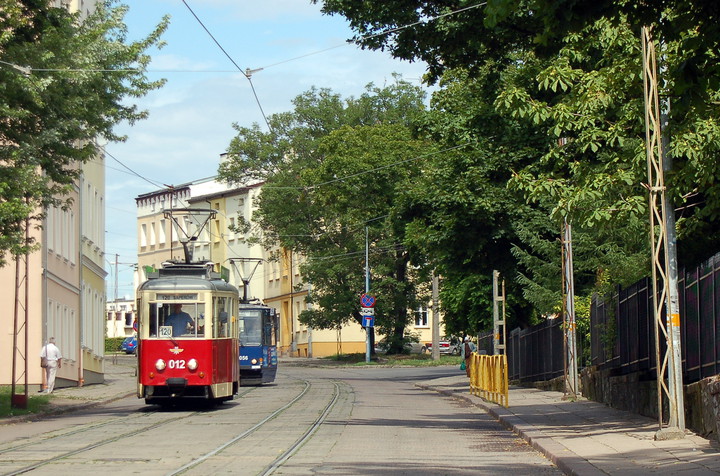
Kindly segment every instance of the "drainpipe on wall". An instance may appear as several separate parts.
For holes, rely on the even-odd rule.
[[[83,225],[84,205],[83,201],[84,193],[84,176],[81,172],[79,182],[79,193],[78,202],[80,205],[79,209],[78,230],[78,243],[77,258],[79,278],[79,299],[78,308],[79,344],[78,373],[77,377],[78,387],[82,387],[84,383],[83,354],[84,342],[84,330],[83,328],[85,316],[84,295],[85,285],[83,279],[83,246],[84,242],[83,237]]]

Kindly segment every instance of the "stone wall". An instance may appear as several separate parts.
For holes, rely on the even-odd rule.
[[[608,371],[599,371],[594,367],[590,367],[583,370],[581,374],[581,387],[583,395],[588,399],[602,403],[609,406],[658,419],[657,384],[653,375],[636,373],[625,375],[613,375]],[[720,440],[720,376],[716,376],[685,386],[684,398],[686,427],[703,436]],[[663,414],[667,414],[667,403],[665,403]]]

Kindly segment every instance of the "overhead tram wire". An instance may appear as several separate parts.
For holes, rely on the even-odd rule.
[[[274,132],[269,123],[252,81],[251,76],[251,71],[248,67],[247,72],[242,70],[238,64],[234,60],[222,46],[195,13],[185,0],[182,0],[183,3],[190,12],[215,43],[236,68],[245,76],[249,83],[257,104],[265,122],[270,132]]]
[[[294,57],[264,66],[253,70],[254,71],[259,71],[283,64],[325,52],[364,40],[386,35],[418,25],[467,11],[476,8],[487,5],[487,1],[442,14],[424,19],[410,24],[403,25],[380,32],[361,36],[356,41],[348,40],[344,43],[313,52]]]

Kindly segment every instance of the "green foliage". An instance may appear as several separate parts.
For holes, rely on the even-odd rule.
[[[11,405],[11,393],[12,389],[10,385],[5,386],[0,386],[0,418],[38,413],[47,406],[50,400],[50,396],[41,394],[29,394],[27,408],[23,409],[19,408],[13,408]],[[25,389],[19,385],[16,389],[16,394],[23,394]]]
[[[110,354],[119,352],[121,344],[126,337],[106,337],[104,343],[104,354]]]
[[[360,321],[358,298],[365,288],[365,246],[367,229],[372,276],[371,293],[377,297],[376,326],[381,333],[402,335],[409,318],[406,310],[417,305],[417,291],[409,256],[404,247],[404,217],[397,211],[397,196],[418,178],[425,157],[433,151],[431,143],[413,138],[410,121],[423,111],[423,93],[419,89],[399,80],[394,84],[381,89],[369,84],[361,97],[344,100],[326,89],[308,91],[294,99],[295,111],[269,117],[272,132],[261,132],[258,126],[240,128],[229,149],[230,160],[221,167],[219,176],[232,183],[261,179],[265,182],[253,221],[258,225],[253,234],[269,248],[276,243],[307,258],[300,268],[304,279],[313,285],[309,299],[315,306],[299,315],[301,322],[323,329],[339,328],[350,320]]]
[[[134,122],[145,117],[146,113],[127,103],[128,98],[139,97],[162,85],[164,81],[149,81],[144,72],[151,58],[144,51],[160,43],[160,36],[167,26],[167,18],[145,39],[128,43],[122,18],[128,8],[100,2],[96,12],[81,22],[78,16],[69,14],[65,8],[57,8],[42,0],[1,1],[0,5],[2,12],[0,42],[0,116],[6,119],[0,125],[0,153],[3,158],[0,177],[0,257],[5,251],[20,255],[33,248],[33,240],[25,241],[24,220],[40,218],[47,205],[65,206],[69,203],[67,195],[80,173],[79,164],[102,153],[96,139],[123,140],[113,132],[113,127],[121,121]],[[24,67],[28,74],[21,72]]]

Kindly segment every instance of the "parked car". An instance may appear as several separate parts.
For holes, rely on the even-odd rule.
[[[124,339],[120,346],[123,351],[128,354],[132,354],[136,353],[137,349],[137,340],[136,336],[131,336]]]
[[[404,353],[420,353],[424,347],[418,342],[410,340],[404,342],[403,349],[404,347]],[[382,340],[376,341],[374,349],[375,353],[379,353],[386,352],[388,348],[388,344],[385,337]]]
[[[441,354],[460,355],[461,351],[460,347],[460,343],[456,341],[446,340],[444,339],[439,342],[439,350]],[[428,352],[432,352],[432,342],[426,342],[422,349],[422,353]]]

